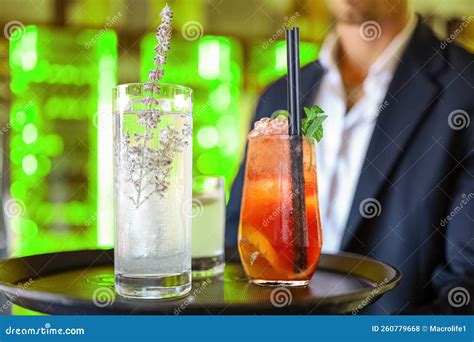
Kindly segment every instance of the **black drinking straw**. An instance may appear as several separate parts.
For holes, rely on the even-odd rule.
[[[292,136],[296,135],[296,127],[294,124],[293,126],[295,109],[294,110],[295,100],[295,94],[293,90],[295,85],[294,66],[295,59],[294,52],[294,40],[293,31],[293,29],[286,30],[287,59],[287,103],[289,115],[289,135]]]
[[[294,88],[295,96],[294,112],[295,118],[294,116],[295,121],[294,121],[296,133],[297,136],[302,136],[301,121],[301,114],[300,91],[300,65],[299,42],[299,27],[295,27],[293,30],[294,60],[293,64],[294,72],[294,80],[295,84]]]
[[[292,232],[294,251],[294,258],[293,269],[296,274],[306,269],[307,265],[307,234],[305,204],[305,187],[303,169],[303,152],[301,122],[300,84],[299,37],[299,29],[295,28],[286,31],[287,47],[287,65],[288,69],[287,86],[288,108],[290,119],[289,131],[290,143],[290,152],[291,174],[292,191],[291,195],[292,207],[292,218],[293,223]]]

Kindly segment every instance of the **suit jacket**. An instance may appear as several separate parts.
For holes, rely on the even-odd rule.
[[[387,92],[383,108],[378,117],[361,172],[342,243],[341,250],[365,255],[388,263],[398,268],[403,274],[400,285],[364,311],[380,314],[397,313],[423,314],[438,313],[473,313],[474,294],[474,122],[471,122],[474,111],[474,56],[452,43],[440,42],[420,20],[403,54]],[[278,109],[287,109],[286,78],[281,78],[266,89],[259,101],[254,122]],[[236,245],[245,163],[245,159],[232,187],[228,210],[226,241],[228,245]],[[301,98],[304,106],[310,106],[318,89],[319,83],[325,71],[316,61],[302,68],[301,83]],[[377,199],[381,206],[381,213],[373,218],[365,218],[360,211],[361,202],[369,198]]]

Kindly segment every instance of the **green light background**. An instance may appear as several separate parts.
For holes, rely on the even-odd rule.
[[[240,139],[239,135],[240,119],[240,89],[242,85],[241,71],[243,68],[241,46],[235,41],[227,37],[206,36],[197,41],[187,41],[183,39],[176,38],[172,40],[172,44],[163,81],[169,83],[175,83],[190,86],[193,90],[193,121],[194,126],[193,143],[193,175],[219,175],[225,177],[226,183],[229,187],[238,167],[240,156]],[[156,39],[154,34],[150,34],[142,40],[140,49],[141,81],[146,81],[149,70],[153,67],[153,58]]]
[[[10,123],[12,127],[10,141],[11,182],[10,193],[22,209],[19,215],[11,218],[12,239],[14,255],[25,255],[56,251],[113,246],[112,177],[112,140],[111,89],[117,82],[117,34],[113,31],[83,30],[79,31],[53,30],[36,26],[27,26],[24,35],[10,44],[10,62],[12,101]],[[163,82],[186,85],[194,89],[193,175],[220,175],[225,177],[228,190],[239,167],[250,113],[249,98],[255,98],[264,86],[286,72],[286,49],[282,41],[263,49],[260,44],[249,49],[250,60],[244,61],[243,44],[235,39],[222,36],[206,36],[194,41],[188,41],[175,34]],[[151,32],[140,41],[140,80],[145,81],[153,61],[153,49],[156,44],[155,35]],[[315,59],[318,52],[318,46],[311,43],[301,43],[301,59],[303,65]],[[252,76],[244,86],[244,71]]]
[[[12,102],[10,118],[11,131],[10,140],[11,185],[9,192],[20,208],[18,216],[12,217],[10,221],[14,256],[73,249],[94,248],[101,245],[100,236],[97,226],[98,188],[97,161],[99,157],[97,126],[98,114],[110,107],[111,98],[110,93],[116,81],[117,49],[117,35],[111,31],[100,33],[94,30],[84,30],[79,32],[55,31],[35,26],[27,26],[24,35],[19,39],[10,42],[10,61]]]

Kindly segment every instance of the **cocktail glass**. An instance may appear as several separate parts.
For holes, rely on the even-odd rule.
[[[193,187],[193,203],[192,226],[192,263],[193,277],[198,278],[214,276],[220,274],[224,271],[224,248],[225,226],[225,197],[224,178],[219,177],[198,176],[194,178]]]
[[[251,283],[273,286],[303,286],[308,284],[316,269],[320,256],[322,244],[320,217],[319,213],[315,150],[315,141],[303,137],[303,162],[305,213],[303,220],[306,228],[302,231],[296,231],[293,223],[296,215],[292,205],[294,197],[300,195],[297,189],[293,189],[290,155],[290,140],[295,137],[288,137],[288,124],[286,119],[281,116],[274,120],[266,118],[256,123],[255,129],[249,134],[245,178],[243,191],[238,243],[239,250],[244,269]]]
[[[191,145],[192,125],[192,90],[183,86],[161,84],[159,94],[151,94],[142,83],[120,85],[114,89],[113,113],[114,117],[114,184],[115,218],[115,287],[118,294],[128,297],[149,298],[165,298],[185,295],[191,288],[191,218],[187,213],[191,211],[192,199],[192,149]]]

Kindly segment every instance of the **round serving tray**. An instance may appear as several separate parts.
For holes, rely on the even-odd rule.
[[[169,300],[139,300],[123,298],[115,294],[113,283],[113,250],[84,250],[80,251],[55,253],[8,259],[0,262],[0,289],[10,301],[25,308],[48,314],[166,314],[170,315],[221,314],[340,314],[358,311],[377,300],[381,295],[397,286],[402,274],[391,266],[367,257],[346,253],[334,254],[322,254],[317,270],[308,287],[294,288],[283,288],[265,287],[249,284],[234,251],[230,252],[224,275],[212,278],[195,280],[191,291],[187,297]]]

